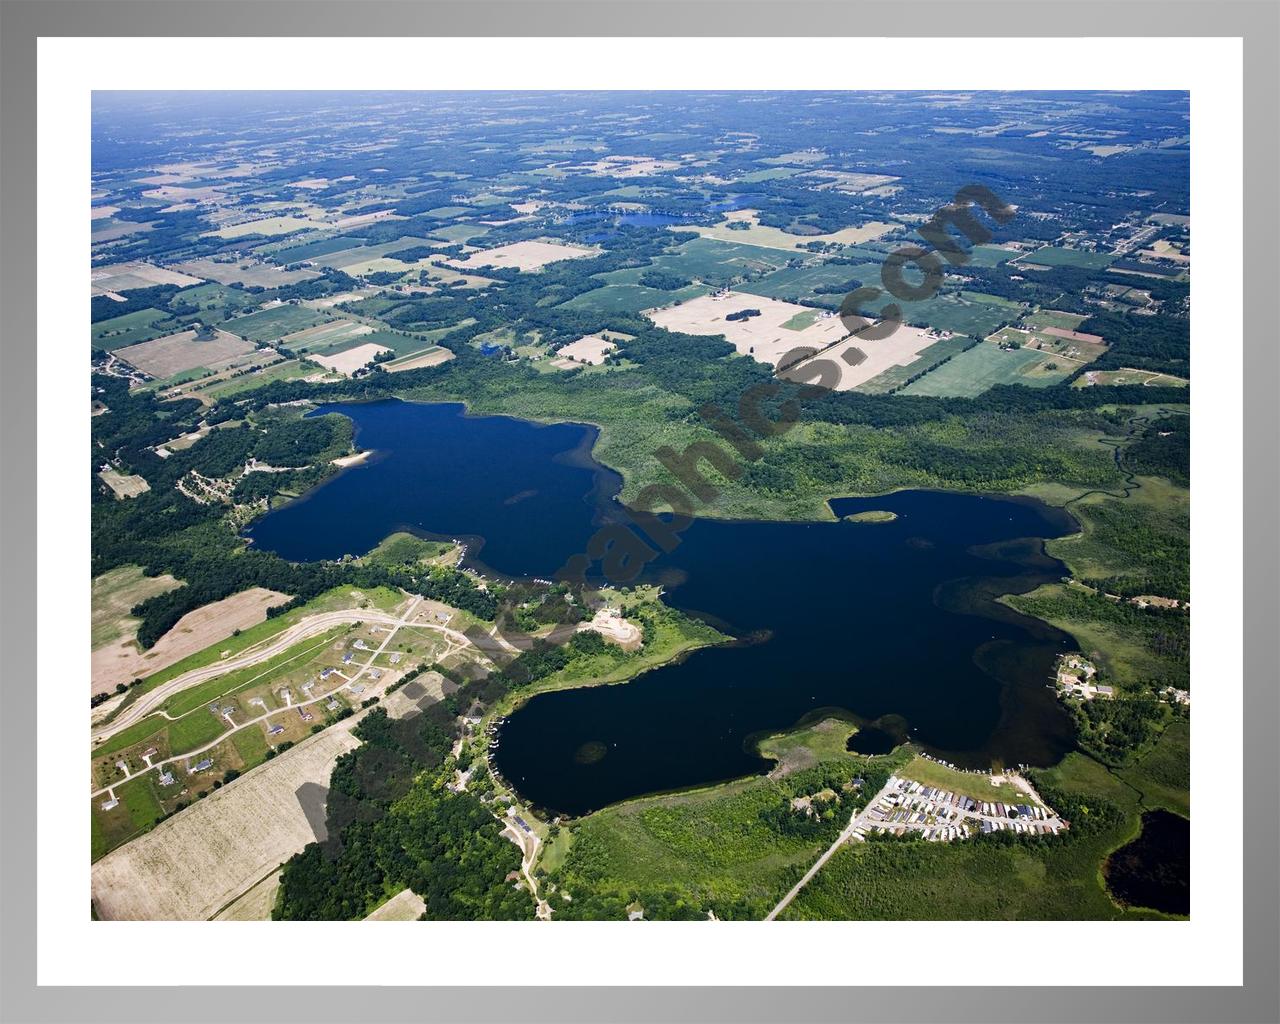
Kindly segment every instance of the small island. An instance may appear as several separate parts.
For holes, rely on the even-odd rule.
[[[869,510],[855,513],[844,516],[841,521],[853,523],[888,523],[898,520],[898,515],[892,511],[882,510]]]

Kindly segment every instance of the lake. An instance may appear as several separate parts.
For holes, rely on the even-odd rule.
[[[1187,818],[1162,810],[1143,813],[1141,832],[1134,840],[1112,853],[1104,867],[1107,885],[1114,897],[1126,905],[1157,910],[1165,913],[1186,916],[1190,913],[1189,879],[1190,871],[1190,825]]]
[[[837,499],[830,504],[837,518],[868,510],[893,511],[891,523],[796,523],[695,520],[674,551],[651,564],[649,577],[664,583],[669,604],[707,619],[740,640],[704,650],[622,685],[540,694],[514,713],[501,731],[495,765],[532,802],[551,811],[580,814],[638,794],[700,785],[768,769],[752,749],[755,737],[790,727],[821,709],[839,709],[866,722],[892,720],[893,731],[960,765],[1053,764],[1075,746],[1073,725],[1048,684],[1056,654],[1076,646],[1067,634],[993,602],[997,594],[1026,591],[1066,573],[1062,564],[1044,554],[1041,541],[1075,529],[1067,514],[1033,501],[910,490],[879,498]],[[551,578],[603,522],[622,518],[619,477],[590,458],[595,428],[574,424],[541,425],[504,417],[466,417],[460,405],[387,402],[322,406],[316,413],[343,412],[356,423],[357,443],[380,454],[256,522],[247,533],[256,545],[296,561],[363,554],[396,529],[469,540],[468,564],[500,575]],[[884,730],[872,723],[866,741],[881,748]]]

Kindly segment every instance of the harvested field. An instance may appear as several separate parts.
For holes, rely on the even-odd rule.
[[[760,225],[758,211],[745,209],[729,213],[721,223],[713,226],[680,225],[679,230],[696,232],[705,237],[774,249],[795,250],[813,242],[847,245],[854,245],[880,238],[899,227],[892,223],[872,221],[862,225],[847,227],[831,233],[806,235],[790,234],[780,228]],[[728,227],[730,223],[747,224],[745,229]]]
[[[259,882],[216,915],[212,920],[245,921],[266,921],[271,919],[271,914],[281,879],[281,872],[275,871]]]
[[[319,277],[319,272],[307,269],[286,270],[282,267],[243,257],[230,263],[206,258],[187,261],[174,266],[184,272],[226,285],[235,284],[268,288],[276,288]]]
[[[402,890],[364,919],[368,921],[417,921],[426,910],[425,900],[407,888]]]
[[[464,260],[454,260],[446,264],[456,269],[475,270],[490,266],[502,269],[513,268],[523,271],[532,271],[555,262],[598,255],[595,250],[567,244],[530,240],[517,242],[473,253]]]
[[[308,355],[310,360],[328,369],[350,376],[357,370],[373,361],[375,357],[385,352],[391,352],[391,349],[375,344],[365,344],[331,355]]]
[[[574,362],[598,365],[603,363],[607,354],[617,348],[616,343],[598,335],[588,335],[560,348],[556,354],[560,357]]]
[[[444,364],[455,356],[451,350],[440,346],[436,346],[400,359],[383,364],[383,368],[390,373],[423,368]]]
[[[150,597],[169,591],[182,584],[171,575],[165,574],[155,577],[145,576],[140,566],[124,565],[104,573],[93,580],[91,588],[91,645],[94,650],[124,640],[133,640],[139,620],[130,615],[130,609]]]
[[[224,225],[215,231],[207,233],[226,239],[234,239],[253,235],[274,236],[285,235],[302,230],[322,228],[329,226],[321,222],[290,216],[276,216],[229,225]]]
[[[805,347],[820,350],[836,343],[849,334],[840,318],[832,314],[823,316],[815,323],[798,331],[783,326],[801,314],[809,312],[808,308],[767,297],[733,292],[699,297],[670,308],[649,311],[646,316],[657,325],[672,331],[698,335],[722,335],[741,353],[774,366],[791,350]],[[760,315],[741,320],[727,320],[726,315],[745,310],[758,310]]]
[[[350,730],[363,716],[354,716],[309,739],[225,786],[95,863],[92,868],[92,898],[100,920],[208,920],[308,843],[320,838],[313,820],[322,821],[322,798],[337,757],[359,745]]]
[[[1106,343],[1101,336],[1055,327],[1047,327],[1043,329],[1043,333],[1054,337],[1082,343],[1100,345]]]
[[[263,588],[255,587],[193,610],[184,616],[145,653],[139,652],[131,635],[94,649],[91,661],[92,693],[108,692],[121,682],[128,683],[135,678],[144,677],[160,670],[231,635],[237,629],[242,630],[265,620],[267,608],[287,601],[290,596]]]
[[[150,490],[150,486],[143,477],[136,475],[127,475],[113,469],[102,470],[98,475],[113,491],[117,499],[131,498]]]
[[[115,355],[139,370],[157,379],[166,379],[184,371],[202,367],[215,368],[220,364],[254,352],[254,345],[226,331],[217,330],[209,340],[197,340],[196,330],[189,330],[115,350]]]
[[[896,367],[906,367],[918,361],[922,353],[937,343],[952,339],[953,335],[902,325],[887,338],[868,340],[852,337],[821,353],[820,358],[832,361],[840,368],[840,378],[834,389],[838,391],[851,390]],[[812,359],[795,365],[794,373],[803,375],[804,368]]]
[[[405,218],[394,213],[392,208],[368,213],[350,216],[337,220],[332,226],[340,230],[356,227],[387,220],[400,220]]]
[[[168,284],[185,287],[201,283],[202,279],[139,261],[134,261],[93,268],[91,272],[91,294],[97,295]]]

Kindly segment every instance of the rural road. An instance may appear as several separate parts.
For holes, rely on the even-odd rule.
[[[773,921],[790,903],[800,891],[826,863],[839,847],[853,837],[855,827],[862,823],[867,813],[891,789],[890,784],[886,783],[884,787],[871,798],[860,812],[852,816],[848,824],[836,839],[818,859],[795,886],[786,894],[763,920]]]

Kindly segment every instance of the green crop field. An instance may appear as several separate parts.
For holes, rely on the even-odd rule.
[[[672,254],[655,258],[654,263],[657,268],[674,272],[687,278],[718,286],[728,284],[744,275],[768,272],[784,266],[793,255],[783,251],[756,246],[707,238],[698,238],[683,244]]]
[[[1116,258],[1113,254],[1091,252],[1052,246],[1045,247],[1020,257],[1018,262],[1047,267],[1073,267],[1085,269],[1102,269],[1109,266]]]
[[[236,317],[217,325],[223,330],[254,342],[275,342],[284,336],[324,322],[329,318],[306,307],[286,304],[262,310],[243,316]]]
[[[1024,384],[1032,386],[1047,386],[1065,378],[1074,366],[1062,360],[1055,371],[1044,368],[1055,359],[1052,355],[1027,349],[1003,350],[993,343],[983,343],[960,353],[903,389],[901,394],[952,397],[974,397],[999,384]]]
[[[662,291],[633,284],[611,284],[579,295],[559,305],[558,309],[610,313],[636,313],[646,309],[670,304],[707,294],[712,290],[708,286],[692,285],[673,291]]]
[[[978,338],[985,337],[1002,324],[1016,319],[1017,311],[981,302],[966,301],[954,292],[944,292],[929,299],[914,302],[898,301],[903,322]],[[886,294],[868,305],[869,311],[878,311],[884,304],[897,301]]]
[[[937,341],[922,351],[915,360],[904,366],[895,366],[868,380],[857,386],[854,390],[869,394],[885,394],[904,386],[911,378],[928,370],[947,359],[956,356],[967,347],[975,344],[975,339],[962,335],[954,335],[949,338]]]
[[[93,323],[91,327],[91,347],[103,351],[111,351],[153,339],[178,330],[180,326],[170,313],[153,308],[142,310]]]
[[[879,287],[881,269],[878,263],[867,263],[855,266],[847,265],[822,264],[797,268],[782,268],[756,280],[739,285],[736,290],[789,301],[805,300],[818,303],[830,309],[839,309],[852,281]],[[816,288],[838,288],[840,291],[817,293]]]

